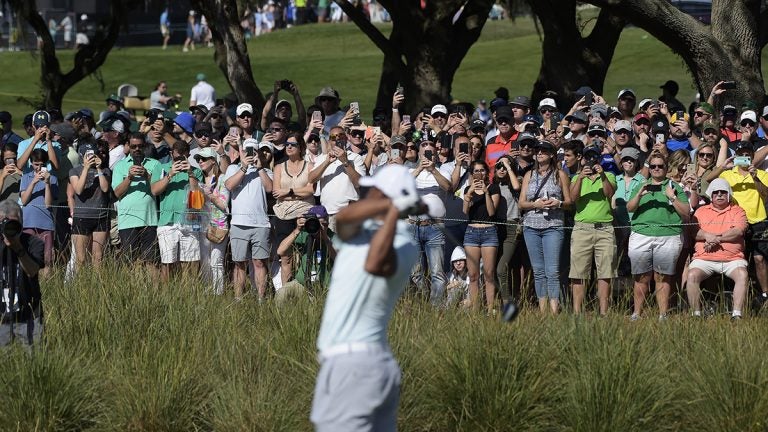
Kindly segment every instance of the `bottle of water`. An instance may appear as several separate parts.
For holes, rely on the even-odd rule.
[[[546,217],[548,217],[549,211],[548,213],[548,209],[544,208],[542,210],[542,215]],[[541,199],[545,200],[548,200],[548,191],[544,191],[543,198]]]
[[[318,271],[320,268],[322,258],[322,254],[321,250],[317,250],[315,253],[315,262],[312,268],[310,277],[310,281],[313,282],[317,282],[319,273]]]

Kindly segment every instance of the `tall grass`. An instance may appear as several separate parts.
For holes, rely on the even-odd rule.
[[[305,299],[280,307],[269,302],[260,306],[252,296],[237,304],[228,296],[212,297],[201,282],[189,277],[160,288],[146,273],[107,265],[102,271],[82,271],[74,281],[64,284],[59,274],[45,285],[46,341],[30,353],[17,347],[0,351],[0,387],[0,430],[197,431],[311,431],[308,419],[317,365],[314,346],[322,310],[322,300]],[[542,316],[529,307],[512,325],[482,315],[457,311],[436,311],[419,299],[405,298],[399,304],[390,328],[390,342],[404,372],[398,427],[405,431],[498,431],[767,430],[764,414],[768,408],[768,377],[762,317],[734,323],[718,318],[699,320],[679,316],[661,324],[653,319],[631,324],[621,313],[604,319],[568,315]]]

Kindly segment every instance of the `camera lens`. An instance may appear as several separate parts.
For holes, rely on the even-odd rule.
[[[319,232],[320,228],[320,224],[319,220],[315,217],[311,216],[312,217],[307,217],[303,227],[305,231],[309,234],[315,234]]]
[[[2,227],[2,233],[7,237],[14,237],[20,234],[22,228],[20,222],[11,219],[6,218],[2,222],[0,226]]]

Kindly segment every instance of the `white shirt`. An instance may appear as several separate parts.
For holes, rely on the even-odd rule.
[[[113,170],[114,166],[121,160],[126,157],[124,150],[124,145],[119,145],[109,151],[109,166],[110,170]]]
[[[270,227],[269,219],[267,215],[267,210],[266,193],[259,173],[255,167],[250,166],[240,183],[230,190],[232,219],[231,217],[231,224],[247,227]],[[240,170],[240,165],[230,165],[227,170],[224,177],[225,182]],[[273,172],[268,169],[264,169],[270,178],[274,177]]]
[[[440,187],[434,175],[428,171],[422,170],[415,179],[416,183],[417,191],[425,204],[429,207],[431,217],[440,218],[445,217],[446,209],[443,201],[443,197],[445,193]],[[450,182],[451,172],[447,171],[447,167],[444,165],[437,169],[443,177]],[[409,169],[409,173],[413,173],[416,169]]]
[[[317,347],[320,352],[333,346],[346,343],[368,343],[387,344],[387,327],[396,303],[406,284],[411,270],[409,263],[416,262],[418,249],[407,224],[403,219],[398,221],[393,243],[398,263],[395,274],[389,277],[374,276],[364,270],[372,237],[382,224],[377,221],[367,220],[363,224],[358,234],[346,242],[334,237],[337,254],[322,318]]]
[[[446,211],[445,217],[452,220],[445,220],[446,225],[455,225],[467,220],[467,216],[463,211],[464,188],[469,184],[470,175],[465,175],[467,172],[467,168],[462,166],[459,171],[460,179],[460,183],[457,189],[451,193],[444,193],[443,198]],[[455,160],[441,165],[440,170],[450,175],[454,171],[456,164]],[[452,177],[446,177],[450,181]]]
[[[215,106],[215,90],[212,85],[204,81],[199,81],[191,90],[190,101],[196,101],[196,105],[205,105],[209,109]]]
[[[328,166],[323,172],[318,182],[318,186],[320,193],[320,202],[326,209],[329,215],[333,215],[337,213],[351,202],[359,200],[359,193],[346,173],[346,169],[338,159]],[[347,156],[349,161],[354,164],[354,168],[361,176],[365,175],[364,159],[360,156],[347,150]],[[314,166],[319,166],[327,159],[328,155],[322,154],[317,156]]]

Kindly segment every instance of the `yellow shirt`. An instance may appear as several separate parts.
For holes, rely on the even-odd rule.
[[[738,167],[735,167],[731,170],[725,171],[719,176],[727,181],[733,190],[733,198],[739,206],[745,210],[748,222],[752,224],[763,221],[768,217],[763,199],[759,195],[753,179],[750,174],[743,175],[738,171]],[[758,169],[757,174],[758,180],[768,187],[768,172]]]

